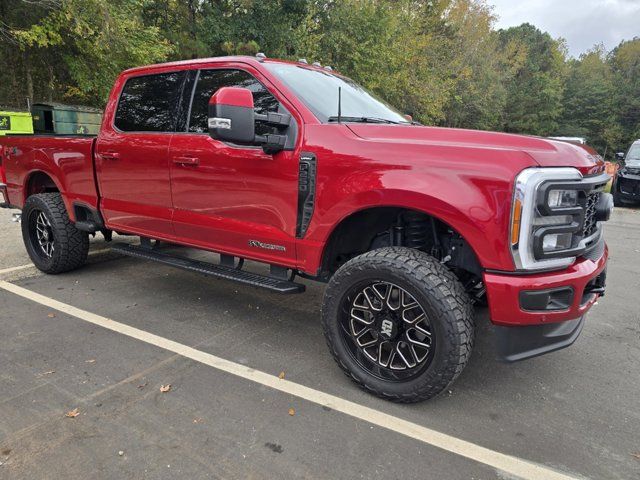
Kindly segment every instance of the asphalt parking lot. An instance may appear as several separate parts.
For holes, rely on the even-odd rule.
[[[19,224],[9,223],[10,212],[0,209],[0,280],[10,284],[0,291],[0,479],[75,478],[107,479],[180,478],[334,478],[509,479],[518,476],[501,465],[522,467],[523,478],[569,478],[624,479],[640,478],[640,280],[640,211],[618,208],[605,230],[611,253],[607,295],[593,308],[579,342],[567,350],[508,366],[494,361],[491,329],[485,308],[477,311],[478,341],[469,366],[447,394],[426,403],[408,406],[389,403],[362,392],[343,375],[328,354],[318,319],[323,287],[309,282],[305,295],[281,296],[110,253],[101,239],[94,240],[89,265],[78,271],[54,277],[41,275],[30,266],[20,238]]]

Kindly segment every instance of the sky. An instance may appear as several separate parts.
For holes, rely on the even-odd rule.
[[[528,22],[545,31],[555,38],[562,37],[567,41],[568,51],[571,56],[577,57],[598,43],[603,43],[607,50],[612,50],[622,39],[629,40],[636,36],[640,37],[640,0],[487,0],[488,5],[494,5],[494,12],[498,17],[496,28],[506,28]]]

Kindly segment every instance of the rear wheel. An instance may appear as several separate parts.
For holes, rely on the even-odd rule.
[[[327,342],[339,366],[361,387],[381,397],[398,402],[416,402],[434,397],[447,388],[463,370],[470,356],[474,338],[473,312],[470,300],[458,279],[435,259],[423,252],[407,248],[393,247],[374,250],[349,261],[338,270],[328,285],[323,306],[323,326]]]
[[[77,230],[69,218],[60,193],[43,193],[30,196],[27,200],[23,209],[22,220],[22,228],[23,240],[28,253],[35,266],[45,273],[56,274],[76,269],[83,265],[87,258],[89,247],[88,234]]]

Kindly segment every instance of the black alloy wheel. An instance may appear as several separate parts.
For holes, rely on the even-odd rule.
[[[429,365],[435,346],[435,340],[429,320],[424,309],[408,291],[392,283],[380,280],[354,286],[343,298],[340,322],[349,351],[358,364],[373,375],[385,380],[400,381],[412,378]]]
[[[29,255],[35,266],[44,273],[55,274],[73,270],[83,265],[86,261],[89,248],[88,234],[77,229],[70,219],[63,200],[60,194],[56,192],[31,195],[27,198],[23,210],[22,231],[24,244]]]

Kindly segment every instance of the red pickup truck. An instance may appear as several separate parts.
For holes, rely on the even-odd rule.
[[[273,60],[261,56],[227,57],[170,63],[125,70],[114,83],[98,138],[82,136],[8,136],[0,139],[0,158],[4,171],[0,193],[3,206],[22,210],[22,230],[26,249],[37,268],[51,275],[81,267],[88,256],[88,235],[100,232],[110,241],[113,232],[140,236],[140,245],[115,244],[113,248],[122,253],[282,293],[302,293],[305,285],[295,281],[296,276],[327,283],[322,309],[323,326],[329,348],[341,368],[364,389],[392,401],[411,402],[431,398],[446,389],[467,365],[474,342],[474,303],[486,301],[496,333],[498,356],[507,361],[521,360],[573,344],[582,329],[585,315],[604,291],[607,255],[602,226],[612,211],[612,198],[603,189],[608,180],[601,157],[586,147],[537,137],[421,126],[345,77],[321,65]],[[196,261],[156,248],[160,241],[219,253],[215,263]],[[244,258],[270,264],[269,275],[242,269]]]

